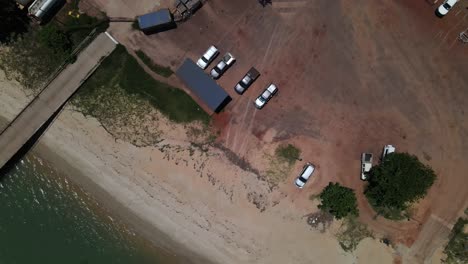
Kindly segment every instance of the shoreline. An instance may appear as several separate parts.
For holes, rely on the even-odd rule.
[[[53,165],[55,169],[62,173],[76,184],[82,187],[85,191],[89,193],[107,210],[118,217],[126,225],[133,231],[142,237],[147,240],[159,250],[163,250],[167,254],[175,256],[183,263],[203,263],[210,264],[211,262],[182,245],[173,240],[162,231],[152,224],[139,217],[132,210],[121,203],[117,200],[108,192],[97,184],[88,176],[84,174],[78,169],[63,159],[56,153],[43,143],[39,142],[32,149],[33,153],[42,159]],[[184,255],[182,252],[186,252]]]
[[[290,196],[279,190],[271,190],[269,185],[251,172],[245,171],[229,161],[224,152],[215,148],[205,151],[191,149],[189,143],[181,135],[170,138],[176,133],[186,133],[183,129],[170,128],[170,134],[162,142],[152,147],[139,147],[115,138],[107,132],[97,120],[66,107],[46,131],[33,149],[39,156],[70,177],[131,228],[158,247],[165,249],[192,263],[304,263],[309,260],[336,263],[354,263],[367,250],[357,255],[343,251],[333,233],[333,228],[326,232],[315,231],[306,223],[304,216],[318,210],[314,204],[297,207],[294,202],[294,193]],[[17,113],[28,99],[17,83],[2,80],[0,72],[0,102],[6,105],[5,114],[9,120]],[[378,250],[379,259],[383,263],[392,263],[393,258],[390,249],[372,240]]]

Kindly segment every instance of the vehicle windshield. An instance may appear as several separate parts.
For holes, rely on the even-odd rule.
[[[443,6],[448,10],[452,9],[451,8],[451,5],[447,3],[446,2]]]
[[[301,182],[306,183],[307,180],[305,179],[301,176],[298,178]]]
[[[204,57],[206,56],[202,56],[203,57],[201,59],[206,63],[210,62]]]

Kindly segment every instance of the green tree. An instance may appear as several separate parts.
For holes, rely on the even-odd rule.
[[[58,55],[67,55],[71,52],[72,44],[68,37],[66,33],[57,26],[51,23],[42,28],[39,32],[39,41],[41,45],[46,47],[50,49]]]
[[[342,186],[338,183],[330,183],[324,189],[320,194],[321,204],[317,206],[322,210],[330,213],[338,219],[340,219],[349,215],[358,216],[357,201],[354,191],[352,189]]]
[[[429,167],[421,163],[416,156],[405,153],[393,153],[387,156],[381,164],[374,167],[370,172],[369,183],[365,190],[365,194],[372,206],[377,209],[377,212],[388,218],[395,218],[385,212],[398,212],[400,216],[402,211],[407,209],[410,203],[414,202],[423,197],[434,182],[436,178],[434,171]]]
[[[16,5],[15,1],[11,0],[0,0],[0,42],[4,42],[10,40],[10,35],[14,33],[19,34],[26,32],[28,28],[29,20],[26,9],[20,10]]]

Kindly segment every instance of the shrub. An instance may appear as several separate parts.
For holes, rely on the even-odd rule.
[[[357,201],[354,191],[352,189],[342,186],[338,183],[329,183],[320,194],[321,204],[317,207],[324,211],[327,211],[333,215],[338,219],[340,219],[349,215],[358,216]]]

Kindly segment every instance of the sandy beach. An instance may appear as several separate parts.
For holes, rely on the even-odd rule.
[[[223,151],[213,147],[206,151],[188,151],[189,142],[182,140],[185,135],[176,135],[184,129],[171,127],[167,132],[164,140],[154,147],[136,147],[129,143],[114,139],[95,119],[85,117],[68,106],[42,137],[34,151],[63,171],[137,231],[158,246],[169,249],[177,248],[178,254],[196,263],[207,263],[206,259],[218,263],[312,263],[382,263],[393,263],[393,249],[371,238],[362,242],[367,245],[358,248],[353,254],[344,252],[333,235],[333,231],[338,223],[332,224],[328,231],[322,233],[307,225],[305,216],[317,210],[315,202],[311,202],[308,211],[295,206],[293,197],[286,197],[270,189],[267,183],[258,178],[254,173],[245,171],[230,162]],[[0,103],[2,107],[1,116],[11,120],[29,100],[18,83],[6,80],[2,72],[0,78]],[[176,131],[172,135],[168,131]]]

